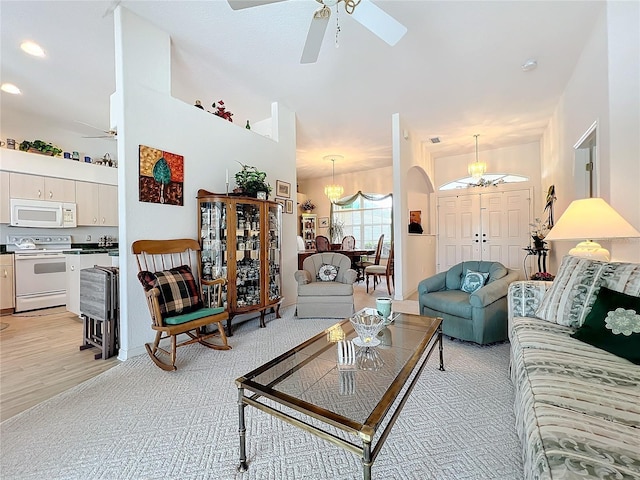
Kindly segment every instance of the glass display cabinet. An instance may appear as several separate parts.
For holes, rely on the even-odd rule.
[[[315,249],[315,240],[317,229],[317,214],[301,214],[301,236],[303,237],[305,244],[305,249],[310,250]]]
[[[265,314],[268,309],[272,309],[276,314],[276,318],[280,318],[279,309],[282,298],[281,257],[281,241],[282,207],[275,202],[245,197],[237,197],[213,193],[200,189],[198,193],[198,216],[199,236],[201,247],[202,274],[205,279],[224,278],[228,281],[222,294],[224,305],[230,314],[227,323],[227,335],[232,336],[231,320],[237,315],[254,312],[260,312],[260,327],[265,327]]]

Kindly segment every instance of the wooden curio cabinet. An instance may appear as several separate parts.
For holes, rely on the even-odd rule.
[[[212,193],[201,189],[198,193],[198,222],[202,264],[201,269],[204,279],[223,277],[228,281],[223,294],[224,305],[228,310],[227,335],[232,336],[231,322],[235,316],[252,312],[260,312],[260,327],[265,327],[265,312],[271,308],[276,314],[276,318],[280,318],[279,308],[282,297],[281,258],[281,235],[282,207],[275,202],[245,197],[238,197]]]

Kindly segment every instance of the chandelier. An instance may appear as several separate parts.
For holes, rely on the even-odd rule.
[[[485,162],[480,162],[478,159],[478,140],[479,134],[474,135],[475,139],[475,162],[473,162],[468,165],[468,174],[476,180],[479,180],[486,172],[487,167]]]
[[[342,197],[344,190],[342,186],[335,183],[335,159],[343,159],[344,157],[340,155],[329,155],[322,158],[326,160],[331,160],[332,164],[332,183],[325,186],[324,192],[331,202],[334,203]]]

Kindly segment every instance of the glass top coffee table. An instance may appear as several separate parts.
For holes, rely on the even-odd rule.
[[[356,347],[357,361],[351,366],[338,365],[337,343],[341,340],[352,340],[357,337],[349,319],[340,322],[236,380],[238,391],[240,448],[239,471],[246,471],[248,467],[246,459],[246,430],[244,412],[245,406],[250,405],[356,454],[362,459],[364,480],[370,480],[372,465],[433,351],[439,348],[439,369],[444,371],[442,341],[442,319],[402,313],[394,313],[390,324],[377,335],[381,343],[375,347]]]

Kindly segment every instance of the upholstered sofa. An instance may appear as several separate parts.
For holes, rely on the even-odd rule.
[[[604,349],[616,351],[623,344],[622,355],[630,355],[634,362],[640,363],[640,273],[640,264],[600,262],[566,256],[554,282],[521,281],[510,284],[508,297],[509,313],[509,336],[511,344],[511,376],[515,389],[516,428],[523,447],[524,475],[525,480],[622,479],[640,479],[640,365]],[[616,315],[624,315],[623,328],[615,324]]]
[[[296,271],[294,275],[298,285],[296,315],[300,318],[347,318],[355,312],[354,302],[354,292],[353,285],[356,280],[357,272],[351,268],[351,260],[346,255],[330,252],[323,252],[308,256],[303,260],[303,269]]]
[[[418,286],[419,311],[421,315],[443,317],[443,333],[447,336],[480,344],[489,344],[507,339],[507,294],[509,283],[518,280],[518,274],[497,262],[479,261],[466,261],[451,267],[448,271],[439,273],[420,282]],[[467,271],[479,272],[485,275],[484,286],[471,293],[462,290]]]

